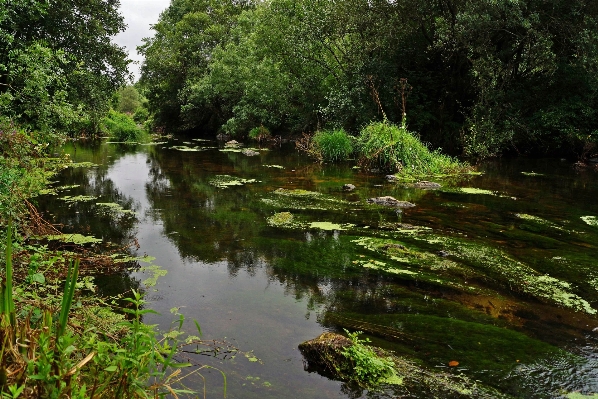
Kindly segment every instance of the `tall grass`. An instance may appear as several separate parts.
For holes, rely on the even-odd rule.
[[[349,159],[353,152],[353,142],[351,137],[342,129],[337,129],[335,130],[326,130],[316,132],[312,138],[312,149],[319,159],[329,162],[343,161]]]
[[[429,176],[448,175],[462,173],[469,170],[469,166],[449,156],[442,154],[438,151],[431,151],[412,133],[405,128],[394,125],[387,121],[370,123],[360,133],[357,139],[357,151],[359,155],[359,163],[367,168],[376,169],[397,174],[407,178],[418,178]]]
[[[132,306],[121,310],[131,315],[130,321],[115,314],[111,316],[119,326],[120,333],[102,331],[86,317],[70,311],[76,294],[79,260],[70,263],[60,303],[60,313],[57,324],[53,322],[52,313],[58,298],[46,290],[47,297],[39,298],[33,291],[26,295],[26,300],[15,303],[12,292],[24,292],[23,287],[13,288],[12,229],[9,224],[6,238],[5,253],[5,277],[2,283],[2,297],[0,307],[0,397],[5,398],[141,398],[174,396],[195,393],[185,388],[181,382],[186,376],[197,373],[206,366],[197,366],[185,375],[180,372],[182,368],[191,367],[192,363],[181,363],[174,359],[184,345],[204,345],[199,337],[187,335],[182,332],[184,317],[180,314],[177,327],[161,336],[154,326],[143,324],[142,316],[155,311],[144,309],[145,302],[140,293],[133,290],[133,297],[125,298]],[[226,395],[226,376],[222,374],[224,378],[224,395]],[[195,323],[201,336],[199,325]]]

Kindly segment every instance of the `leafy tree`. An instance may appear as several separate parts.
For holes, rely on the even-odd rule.
[[[126,27],[118,11],[119,1],[79,0],[68,2],[53,0],[0,0],[0,73],[0,106],[4,113],[33,128],[46,130],[55,129],[81,128],[83,123],[91,125],[92,130],[96,131],[100,119],[108,111],[108,101],[113,91],[123,84],[127,76],[128,61],[125,50],[111,42],[111,38]]]

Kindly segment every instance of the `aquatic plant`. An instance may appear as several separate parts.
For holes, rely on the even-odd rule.
[[[381,122],[373,122],[365,127],[357,138],[356,146],[359,157],[359,164],[370,169],[379,169],[384,171],[396,173],[403,177],[421,177],[435,175],[446,175],[464,173],[469,171],[471,167],[437,151],[431,151],[412,133],[405,128],[396,126],[385,120]]]
[[[228,188],[232,186],[242,186],[248,184],[259,182],[255,179],[246,179],[235,177],[228,175],[217,175],[209,181],[210,185],[223,189]]]
[[[372,347],[365,345],[371,341],[367,338],[360,340],[359,335],[363,333],[359,331],[351,333],[345,329],[345,332],[352,343],[341,352],[351,364],[354,373],[348,376],[353,380],[365,387],[369,387],[374,386],[382,382],[402,384],[402,380],[396,373],[394,366],[395,364],[391,356],[386,357],[377,354]]]
[[[325,130],[316,132],[311,139],[312,143],[310,155],[322,161],[331,162],[345,161],[353,154],[353,139],[342,129],[330,130]]]
[[[281,213],[276,213],[272,216],[267,219],[268,224],[271,226],[278,227],[288,225],[292,222],[294,218],[292,214],[289,212],[279,212]]]

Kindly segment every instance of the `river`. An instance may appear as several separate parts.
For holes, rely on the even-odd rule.
[[[55,187],[72,186],[38,201],[41,212],[68,232],[85,233],[122,246],[135,241],[132,254],[155,256],[142,270],[96,277],[102,294],[110,295],[142,287],[151,308],[160,313],[144,319],[166,331],[177,317],[170,311],[175,308],[186,317],[185,328],[193,332],[193,318],[201,325],[204,339],[224,341],[244,351],[232,356],[193,356],[193,360],[225,372],[227,398],[323,398],[394,397],[392,391],[366,392],[307,370],[297,345],[326,331],[359,330],[376,345],[391,350],[435,372],[462,375],[516,398],[559,398],[572,393],[590,394],[598,391],[598,219],[598,173],[592,170],[576,170],[570,161],[554,159],[502,159],[478,166],[481,174],[457,180],[440,180],[441,189],[423,190],[354,168],[354,164],[317,165],[289,145],[258,150],[259,155],[249,156],[214,141],[175,139],[152,145],[78,142],[64,147],[75,163],[90,162],[61,172]],[[222,397],[225,389],[220,371],[206,368],[186,381],[187,385],[207,392],[207,397]],[[417,206],[401,209],[368,204],[367,198],[389,195]],[[136,214],[107,217],[98,203],[116,203]],[[291,223],[278,225],[270,218],[276,214],[292,217]],[[64,196],[94,196],[94,200],[64,201]],[[146,283],[156,272],[162,275],[155,285]],[[347,182],[357,186],[352,192],[341,190]]]

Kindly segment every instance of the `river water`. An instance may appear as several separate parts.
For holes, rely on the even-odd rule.
[[[73,161],[92,163],[63,171],[54,186],[77,186],[40,199],[40,209],[67,232],[90,234],[122,246],[136,239],[132,254],[156,257],[149,263],[141,263],[145,270],[96,277],[100,289],[106,296],[135,288],[144,289],[151,308],[161,313],[144,319],[167,331],[175,318],[172,308],[201,324],[204,339],[225,341],[243,351],[235,356],[194,356],[192,360],[224,371],[228,398],[324,398],[395,397],[392,389],[369,393],[307,370],[297,345],[326,331],[363,331],[363,338],[416,362],[424,369],[447,375],[461,375],[515,398],[557,398],[598,392],[598,219],[598,172],[576,169],[567,160],[499,160],[479,166],[480,175],[444,182],[439,190],[425,190],[391,182],[347,165],[317,165],[290,147],[261,149],[256,157],[224,150],[220,142],[176,139],[159,144],[78,143],[65,146]],[[220,371],[206,368],[186,381],[187,385],[207,392],[207,397],[222,397],[225,389]],[[401,210],[366,203],[368,198],[388,195],[417,205]],[[98,203],[116,203],[136,214],[107,217]],[[278,226],[268,222],[273,214],[291,213],[292,223]],[[63,195],[97,197],[91,201],[63,201]],[[154,286],[146,283],[156,269],[165,271]],[[341,190],[346,182],[357,186],[351,193]],[[406,397],[428,397],[414,391]],[[193,333],[192,321],[184,326]]]

